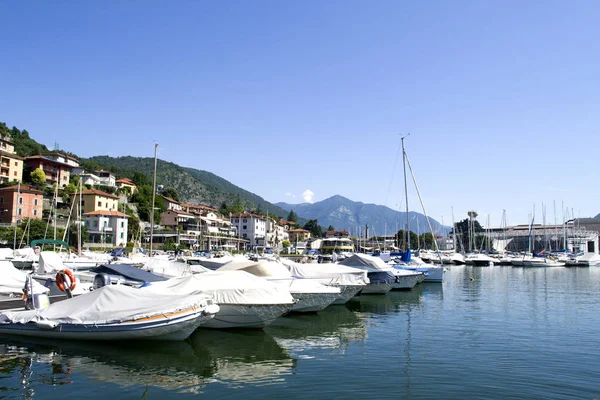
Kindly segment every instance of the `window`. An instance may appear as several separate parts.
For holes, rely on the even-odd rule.
[[[124,223],[122,220],[120,225],[122,229],[123,227],[124,229]]]
[[[245,225],[243,225],[243,229],[246,230],[247,228],[247,226]]]
[[[15,166],[18,166],[18,162],[15,161],[14,165],[15,163]]]
[[[20,208],[18,208],[18,215],[22,215],[22,209]]]
[[[98,201],[98,207],[101,207],[101,203],[102,205],[101,201]]]
[[[0,204],[3,204],[4,203],[4,199],[2,195],[0,198]]]
[[[81,203],[82,203],[82,206],[85,206],[85,202],[83,199]]]
[[[18,203],[21,204],[23,204],[23,198],[21,195],[18,199]]]
[[[244,218],[242,221],[242,222],[246,223],[247,221],[248,220]]]
[[[17,176],[17,171],[14,171],[14,176]]]
[[[36,197],[34,200],[34,206],[37,206],[38,204],[38,200]]]
[[[120,238],[123,239],[123,232],[120,233]]]
[[[34,209],[33,211],[33,215],[36,216],[37,216],[37,209]]]
[[[108,221],[105,220],[104,223],[104,227],[108,227]]]

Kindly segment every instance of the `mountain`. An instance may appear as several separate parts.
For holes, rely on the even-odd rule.
[[[259,208],[263,212],[280,217],[287,218],[288,211],[270,203],[257,195],[241,188],[214,174],[206,171],[183,167],[170,162],[157,160],[157,185],[162,185],[166,188],[175,188],[183,202],[208,205],[218,208],[225,202],[231,205],[239,197],[247,210]],[[116,167],[111,169],[121,176],[132,178],[134,171],[143,173],[152,179],[154,167],[154,158],[94,156],[85,160],[95,163],[102,168],[108,169],[109,166]]]
[[[406,213],[396,211],[385,206],[352,201],[342,196],[336,195],[322,201],[314,203],[289,204],[281,202],[275,204],[287,211],[293,210],[302,219],[318,219],[319,225],[326,227],[330,225],[339,230],[348,230],[353,237],[359,228],[364,231],[365,224],[369,226],[369,236],[377,236],[390,235],[403,228],[406,221]],[[409,230],[419,233],[430,232],[424,215],[416,212],[409,212]],[[430,218],[432,229],[437,233],[442,231],[442,225],[437,221]]]

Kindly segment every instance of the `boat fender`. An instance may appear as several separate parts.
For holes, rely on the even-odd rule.
[[[56,328],[59,324],[55,321],[44,320],[40,321],[36,321],[35,323],[36,327],[40,328],[41,329],[48,330]]]
[[[76,285],[76,281],[74,275],[69,269],[65,269],[58,272],[56,276],[56,284],[59,289],[63,292],[67,290],[71,291],[75,289]],[[67,279],[65,279],[68,278],[68,282]]]
[[[220,307],[216,304],[211,304],[207,306],[204,311],[206,315],[213,315],[218,313],[220,309]]]

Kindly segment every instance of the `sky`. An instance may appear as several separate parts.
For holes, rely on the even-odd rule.
[[[482,225],[500,226],[505,211],[507,224],[527,223],[534,211],[536,222],[553,223],[568,217],[592,217],[600,212],[600,187],[597,183],[600,116],[600,2],[596,1],[373,1],[152,1],[40,1],[0,1],[0,51],[0,121],[27,131],[39,142],[87,157],[97,155],[154,157],[154,143],[159,143],[158,158],[185,166],[209,171],[272,202],[317,202],[334,195],[405,210],[401,136],[404,142],[427,215],[448,225],[475,209]],[[409,171],[409,210],[423,212]]]

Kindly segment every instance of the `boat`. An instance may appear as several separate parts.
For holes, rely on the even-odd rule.
[[[124,285],[110,285],[82,295],[51,304],[44,308],[24,311],[5,311],[0,314],[0,334],[74,340],[182,340],[188,337],[196,328],[212,319],[219,310],[219,306],[215,304],[210,296],[199,294],[184,296],[178,296],[168,292],[150,292]]]
[[[339,288],[325,285],[311,278],[299,278],[293,277],[289,270],[283,265],[277,262],[263,260],[256,262],[249,260],[245,262],[231,262],[220,268],[219,271],[229,271],[238,270],[247,272],[281,286],[287,289],[293,297],[295,301],[290,311],[299,313],[306,312],[314,313],[322,310],[334,302],[339,296],[341,292]]]
[[[465,263],[468,265],[479,266],[477,267],[493,266],[495,260],[491,257],[485,254],[477,253],[468,253],[465,258]]]
[[[202,328],[224,329],[235,328],[244,328],[261,329],[270,324],[276,319],[290,311],[294,303],[294,299],[288,290],[264,279],[243,271],[213,271],[184,277],[174,278],[164,281],[155,282],[145,285],[144,290],[150,292],[158,291],[162,292],[166,291],[184,297],[199,293],[210,295],[221,308],[215,317],[202,326]]]
[[[340,289],[340,293],[333,303],[334,305],[344,304],[359,293],[369,282],[366,271],[354,268],[333,264],[301,264],[282,258],[279,260],[290,272],[293,276],[301,278],[310,278],[323,284],[336,287]]]
[[[0,272],[2,276],[0,283],[0,310],[13,309],[22,309],[27,299],[27,294],[24,293],[26,290],[30,290],[29,296],[33,302],[34,295],[48,295],[49,289],[43,286],[34,280],[31,281],[28,289],[26,287],[27,281],[31,276],[16,268],[10,261],[4,260],[0,260]]]
[[[384,294],[392,290],[396,282],[396,277],[393,272],[393,268],[378,257],[357,253],[337,264],[366,271],[369,283],[359,294]]]

